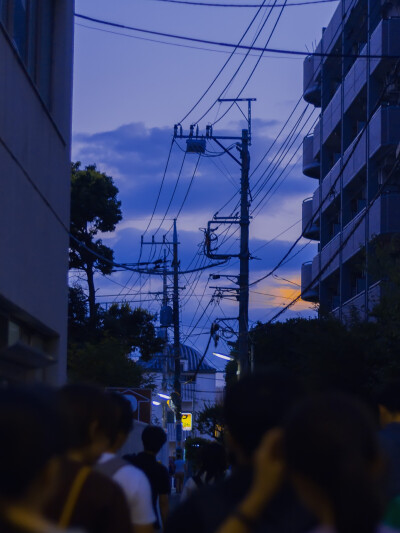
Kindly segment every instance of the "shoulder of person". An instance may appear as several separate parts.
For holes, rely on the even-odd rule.
[[[113,479],[102,473],[95,470],[91,470],[87,477],[86,484],[87,490],[84,492],[92,493],[97,500],[103,499],[107,502],[110,501],[110,498],[117,497],[121,497],[124,499],[124,494],[119,484]]]
[[[117,479],[122,482],[123,481],[128,484],[132,486],[140,486],[147,485],[149,482],[147,477],[145,473],[139,468],[131,464],[127,464],[123,466],[117,471],[115,475],[115,479]]]

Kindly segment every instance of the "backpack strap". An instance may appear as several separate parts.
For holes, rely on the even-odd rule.
[[[59,526],[63,529],[67,528],[69,525],[80,494],[83,486],[87,478],[91,471],[91,468],[87,466],[83,466],[78,472],[72,484],[63,509],[59,521]]]
[[[95,465],[94,469],[107,477],[112,478],[116,472],[120,470],[123,467],[129,465],[129,463],[119,457],[114,457],[106,461]]]

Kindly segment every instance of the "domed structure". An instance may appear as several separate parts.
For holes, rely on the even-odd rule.
[[[202,356],[198,351],[191,347],[181,343],[180,348],[181,370],[184,373],[195,373],[196,371],[200,373],[216,373],[216,369],[210,365],[201,360]],[[152,372],[163,372],[174,373],[174,346],[168,343],[165,348],[165,353],[161,353],[155,354],[149,362],[141,363],[143,367]],[[164,365],[165,359],[167,363],[167,367],[165,369]]]
[[[202,355],[196,349],[181,343],[180,348],[181,378],[181,397],[182,421],[191,421],[187,424],[183,424],[183,440],[188,437],[201,436],[211,438],[206,435],[200,435],[195,426],[196,418],[196,413],[203,410],[205,406],[215,403],[217,399],[216,378],[217,370],[202,359]],[[153,394],[152,411],[152,423],[163,426],[167,430],[169,455],[173,454],[175,450],[176,432],[174,414],[167,399],[174,390],[174,346],[167,342],[162,353],[155,354],[149,362],[141,362],[142,366],[152,379],[156,387]]]

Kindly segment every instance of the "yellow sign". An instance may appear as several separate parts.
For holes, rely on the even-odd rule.
[[[182,420],[181,418],[182,423],[182,427],[183,431],[191,431],[192,429],[192,413],[182,413]]]

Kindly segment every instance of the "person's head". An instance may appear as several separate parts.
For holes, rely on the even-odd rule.
[[[200,462],[199,475],[206,474],[206,482],[212,480],[216,480],[224,476],[227,466],[227,459],[224,447],[218,443],[214,442],[210,442],[203,446],[200,451]]]
[[[176,460],[181,460],[183,456],[182,450],[177,450],[176,453]]]
[[[381,388],[378,394],[378,401],[380,424],[383,427],[391,423],[400,423],[400,380],[394,380],[384,384]]]
[[[2,506],[13,505],[27,506],[31,509],[39,510],[46,501],[52,490],[57,475],[58,458],[64,451],[64,437],[61,412],[57,408],[57,400],[56,395],[52,390],[41,387],[33,387],[21,388],[0,389],[0,501]]]
[[[112,409],[113,407],[115,424],[114,426],[109,426],[107,435],[110,441],[110,449],[113,451],[117,451],[122,447],[133,428],[133,423],[134,417],[131,404],[127,398],[116,392],[111,392],[107,394],[111,404]]]
[[[283,428],[283,452],[288,474],[300,498],[316,515],[321,522],[332,525],[338,533],[374,533],[381,517],[381,496],[379,488],[381,472],[381,457],[373,419],[367,408],[352,397],[339,393],[325,393],[306,400],[296,407],[287,418]]]
[[[143,430],[142,434],[142,438],[143,446],[145,451],[156,455],[161,449],[167,440],[166,432],[161,428],[162,427],[149,425]]]
[[[300,396],[300,388],[295,379],[283,373],[272,371],[267,373],[247,375],[227,389],[224,404],[224,418],[226,426],[226,433],[227,444],[236,461],[240,463],[250,462],[264,435],[269,430],[280,426],[284,417],[289,409]]]
[[[114,411],[110,401],[106,393],[97,387],[85,385],[76,384],[64,386],[58,393],[60,403],[65,413],[68,423],[68,450],[70,457],[91,464],[95,463],[101,454],[107,450],[110,446],[110,434],[115,435],[115,420]]]

